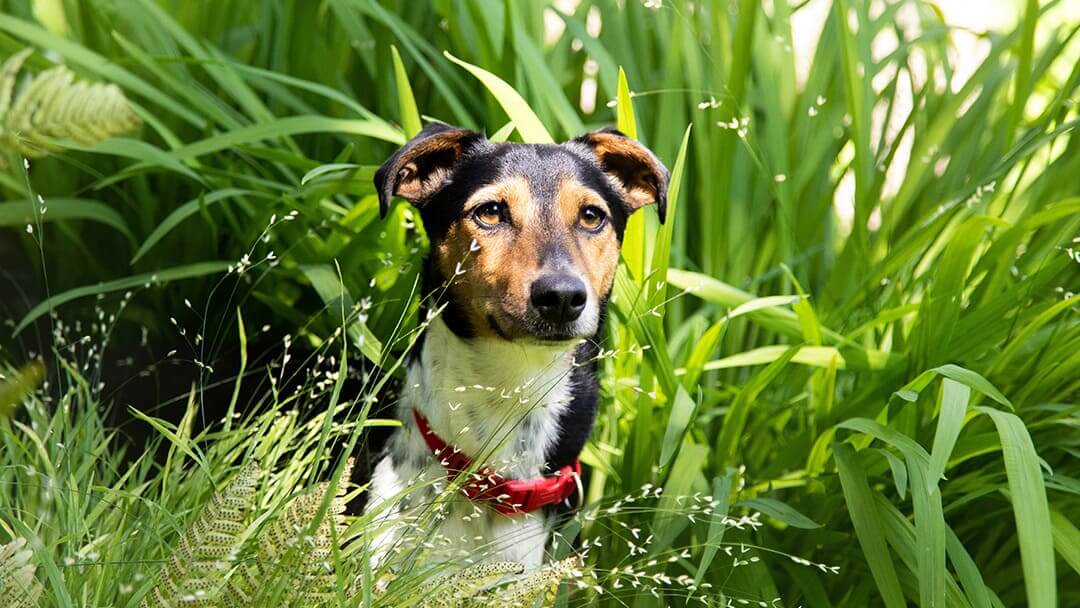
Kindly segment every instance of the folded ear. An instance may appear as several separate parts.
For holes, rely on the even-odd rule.
[[[588,133],[574,140],[589,147],[595,155],[603,170],[623,187],[625,200],[632,212],[655,201],[661,223],[665,221],[666,213],[669,172],[653,153],[639,143],[613,128],[608,128],[600,131]]]
[[[427,126],[412,139],[393,154],[375,173],[374,182],[379,201],[380,215],[386,217],[392,196],[399,196],[421,207],[448,182],[454,167],[462,158],[469,148],[484,139],[482,135],[473,131],[432,123]]]

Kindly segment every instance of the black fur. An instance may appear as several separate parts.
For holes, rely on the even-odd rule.
[[[452,225],[462,218],[465,203],[475,191],[506,176],[522,176],[527,180],[539,205],[555,204],[560,176],[570,174],[601,195],[608,203],[611,224],[620,243],[632,208],[611,183],[612,172],[625,169],[602,166],[586,136],[562,145],[542,144],[512,144],[491,142],[478,133],[441,125],[430,125],[383,164],[374,176],[382,214],[387,212],[403,167],[412,162],[421,178],[437,170],[444,170],[447,176],[435,190],[411,201],[416,205],[429,238],[433,243],[443,239]],[[573,395],[571,403],[560,419],[560,434],[547,455],[549,471],[556,471],[577,459],[591,433],[597,413],[600,391],[596,358],[600,352],[607,295],[602,293],[601,318],[597,333],[576,349],[575,360],[586,363],[573,368]],[[458,303],[442,297],[447,279],[430,256],[423,262],[422,295],[425,310],[444,305],[441,317],[452,332],[465,339],[475,337],[476,332]],[[451,137],[456,143],[452,152],[440,151],[430,156],[414,156],[427,139],[433,137]],[[662,214],[666,194],[667,170],[650,154],[660,172],[656,180],[662,187],[658,199]],[[422,347],[422,335],[410,356],[416,358]],[[603,132],[623,136],[618,131],[607,130]]]
[[[575,367],[572,373],[573,396],[570,405],[559,417],[559,435],[547,454],[548,472],[554,472],[573,463],[578,457],[590,435],[596,418],[600,394],[600,388],[597,375],[598,365],[595,359],[599,353],[598,338],[594,338],[577,349],[574,357],[579,361],[589,361],[589,363]]]

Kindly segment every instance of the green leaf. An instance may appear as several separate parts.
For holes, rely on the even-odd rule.
[[[724,521],[727,517],[729,510],[731,494],[731,475],[728,473],[722,476],[714,477],[712,484],[712,496],[719,504],[711,513],[707,535],[707,542],[703,551],[695,579],[695,584],[700,585],[721,546],[726,528]]]
[[[174,281],[222,273],[229,269],[230,263],[223,261],[213,261],[211,262],[202,262],[165,269],[160,271],[140,274],[102,283],[75,288],[50,297],[30,310],[16,326],[12,335],[17,335],[37,318],[51,310],[75,299],[145,286],[158,285]]]
[[[893,359],[892,354],[878,351],[865,351],[863,360],[851,364],[839,349],[829,346],[799,346],[791,362],[827,369],[834,366],[838,369],[860,369],[879,370],[887,368]],[[788,351],[789,346],[778,345],[761,347],[720,359],[710,361],[703,366],[708,371],[766,364],[776,360]]]
[[[1053,537],[1048,503],[1038,455],[1022,420],[1014,414],[986,407],[978,407],[979,411],[990,416],[997,428],[1001,441],[1004,462],[1017,530],[1028,605],[1033,608],[1051,608],[1057,606],[1057,594]]]
[[[637,126],[632,101],[632,94],[629,88],[628,82],[625,71],[620,66],[618,76],[618,86],[616,100],[616,123],[617,129],[632,139],[637,139]]]
[[[775,499],[763,497],[739,501],[736,506],[752,509],[779,520],[790,526],[802,529],[811,529],[820,528],[821,524],[815,522],[787,504]]]
[[[358,347],[363,355],[375,364],[382,364],[383,345],[366,324],[353,314],[354,301],[352,296],[341,280],[339,273],[329,263],[320,265],[302,265],[300,269],[313,287],[336,320],[345,325],[350,341]]]
[[[248,197],[267,199],[273,199],[270,195],[253,191],[234,188],[225,188],[193,199],[181,205],[171,212],[150,234],[132,257],[131,264],[138,262],[145,254],[170,233],[183,221],[211,205],[233,198]]]
[[[515,125],[513,121],[510,121],[500,128],[488,138],[489,140],[495,142],[504,142],[508,140],[510,136],[515,130]]]
[[[445,50],[444,55],[451,61],[467,70],[485,85],[514,123],[517,130],[526,143],[554,143],[554,140],[536,115],[519,93],[497,76],[479,67],[459,59]]]
[[[889,608],[903,608],[906,604],[889,550],[885,540],[884,532],[873,494],[853,448],[846,444],[835,444],[833,450],[841,485],[851,519],[866,562],[885,604]]]
[[[944,519],[940,489],[927,475],[925,464],[914,459],[908,459],[908,468],[911,475],[911,490],[915,524],[916,540],[916,557],[920,602],[920,606],[945,606],[946,586],[946,540]]]
[[[88,147],[79,145],[73,142],[67,141],[59,142],[62,147],[102,154],[112,155],[140,161],[142,166],[155,166],[165,170],[182,174],[200,184],[205,184],[205,178],[166,151],[145,142],[121,137],[112,137]]]
[[[421,131],[422,127],[420,116],[410,83],[398,50],[396,46],[390,45],[393,62],[398,96],[400,119],[406,138],[412,138]]]
[[[970,394],[970,388],[947,377],[943,382],[940,407],[927,476],[928,490],[937,489],[939,480],[943,479],[946,466],[962,427]]]
[[[723,331],[726,326],[726,321],[721,319],[708,328],[695,343],[687,359],[685,370],[675,370],[675,374],[685,374],[682,385],[688,390],[697,386],[706,363],[708,359],[716,349],[723,335]]]
[[[549,110],[567,135],[575,136],[583,132],[585,128],[577,111],[567,98],[559,80],[548,66],[548,62],[519,19],[515,19],[511,16],[514,49],[518,60],[529,75],[531,88]]]
[[[945,377],[968,386],[1012,410],[1014,406],[997,388],[981,375],[968,369],[952,364],[947,364],[930,370]]]
[[[328,264],[321,264],[317,265],[303,265],[299,268],[325,304],[333,307],[332,313],[348,315],[351,311],[354,301],[351,295],[332,266]]]
[[[252,143],[300,134],[315,133],[329,133],[369,137],[400,145],[406,142],[403,133],[381,120],[369,119],[340,119],[314,115],[306,115],[280,118],[224,132],[185,146],[171,152],[176,159],[190,159]]]
[[[347,171],[359,168],[363,165],[351,163],[331,163],[319,166],[307,172],[301,179],[300,184],[303,186],[315,179],[324,175],[341,171]]]
[[[648,547],[650,555],[656,555],[670,547],[673,542],[690,522],[680,511],[679,503],[682,497],[692,493],[693,482],[700,474],[709,454],[709,448],[705,446],[688,442],[680,450],[666,482],[663,487],[663,493],[652,520],[651,531],[655,536],[653,544]]]
[[[671,264],[671,247],[674,237],[674,232],[684,176],[685,165],[692,124],[686,126],[671,174],[668,190],[666,221],[660,228],[653,254],[651,267],[653,271],[650,276],[649,280],[652,285],[658,286],[666,282],[667,269]],[[655,286],[651,291],[656,291]]]
[[[738,449],[739,441],[743,436],[743,432],[752,407],[757,401],[757,397],[762,390],[778,377],[781,372],[799,351],[799,346],[789,348],[778,358],[756,374],[740,391],[726,414],[716,446],[716,455],[722,466],[727,466],[734,463]]]
[[[646,265],[646,222],[644,213],[634,213],[627,219],[622,241],[621,256],[636,284],[640,286],[644,285],[648,269]],[[637,139],[637,129],[632,100],[625,73],[620,67],[618,93],[616,99],[616,127],[628,137],[632,139]]]
[[[804,298],[798,295],[779,295],[777,296],[769,296],[757,298],[743,303],[731,310],[727,315],[729,319],[763,309],[774,308],[791,305],[796,303]]]
[[[1022,35],[1020,39],[1018,57],[1019,64],[1016,70],[1016,77],[1014,82],[1013,97],[1009,106],[1009,111],[1005,134],[1008,138],[1008,144],[1012,142],[1017,128],[1022,120],[1026,102],[1031,92],[1032,70],[1036,31],[1036,25],[1040,11],[1039,0],[1026,0],[1023,20],[1021,24]]]
[[[754,300],[756,296],[717,279],[704,274],[669,267],[666,280],[672,285],[685,290],[691,294],[706,301],[718,304],[727,308],[736,308]],[[795,312],[786,308],[766,307],[748,312],[751,319],[765,327],[795,339],[802,340],[802,327]],[[846,339],[834,331],[822,326],[821,331],[825,343],[847,343]]]
[[[852,418],[836,424],[837,428],[852,430],[869,435],[890,445],[901,451],[909,465],[914,462],[924,467],[928,466],[929,460],[929,455],[920,444],[903,433],[883,425],[876,421],[863,418]]]
[[[903,461],[887,449],[880,449],[879,451],[886,459],[889,464],[890,468],[898,494],[901,500],[905,499],[908,476],[906,466]]]
[[[1001,223],[999,219],[982,216],[976,216],[968,219],[955,231],[934,270],[932,283],[927,296],[923,301],[919,312],[917,325],[912,330],[916,361],[921,364],[932,365],[947,359],[947,350],[960,317],[962,305],[962,295],[977,248],[985,237],[987,226]]]
[[[875,491],[874,496],[875,504],[881,519],[886,537],[890,546],[896,555],[912,574],[918,571],[917,555],[919,549],[915,526],[910,522],[910,518],[904,515],[886,498]],[[946,606],[968,607],[964,599],[963,594],[953,578],[945,574]],[[918,582],[908,579],[909,586],[914,586]]]
[[[148,415],[133,407],[128,407],[129,413],[136,418],[145,422],[167,439],[170,444],[192,459],[207,475],[213,475],[207,461],[205,455],[199,450],[199,446],[193,442],[187,432],[181,431],[168,422]],[[184,429],[186,425],[182,421],[179,429]]]
[[[953,564],[966,595],[974,608],[992,608],[990,593],[982,577],[977,565],[951,529],[947,527],[946,549],[950,560]]]
[[[124,235],[129,241],[134,242],[134,237],[123,217],[112,208],[98,201],[78,198],[55,198],[49,197],[44,204],[46,211],[44,215],[39,214],[41,205],[36,201],[22,200],[0,202],[0,226],[8,226],[22,228],[29,224],[36,224],[36,217],[45,222],[72,220],[85,220],[97,222],[112,227]]]
[[[691,398],[684,387],[679,385],[671,405],[669,416],[663,439],[660,460],[660,467],[666,467],[674,456],[682,442],[688,427],[693,418],[698,406],[695,400]]]
[[[1080,532],[1070,520],[1057,509],[1051,509],[1051,523],[1055,547],[1064,560],[1071,566],[1076,573],[1080,574]]]
[[[29,22],[6,14],[0,14],[0,29],[40,47],[48,49],[64,58],[67,63],[81,68],[102,79],[115,83],[130,92],[140,95],[197,127],[202,127],[206,124],[200,117],[155,87],[126,70],[119,64],[83,46],[64,37],[49,32]]]

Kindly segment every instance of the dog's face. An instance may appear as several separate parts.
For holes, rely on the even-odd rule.
[[[656,202],[663,222],[669,172],[645,147],[615,131],[594,132],[560,145],[494,143],[475,132],[432,124],[394,154],[376,173],[375,182],[384,215],[393,195],[403,197],[418,207],[432,246],[425,270],[425,282],[435,293],[446,286],[444,318],[454,332],[465,338],[482,337],[541,342],[566,342],[596,334],[603,308],[613,282],[627,216],[648,203]]]

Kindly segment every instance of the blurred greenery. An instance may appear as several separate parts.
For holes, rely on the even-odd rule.
[[[591,469],[586,499],[597,504],[654,485],[673,498],[652,510],[630,510],[581,529],[583,539],[604,539],[589,554],[596,569],[624,565],[633,528],[651,531],[650,557],[686,547],[663,571],[707,584],[716,606],[739,598],[793,606],[1067,606],[1080,604],[1080,464],[1080,157],[1077,137],[1080,21],[1064,2],[1026,0],[1013,29],[981,32],[952,28],[932,1],[602,0],[549,4],[527,0],[376,1],[0,0],[0,58],[34,47],[24,69],[36,73],[60,62],[85,80],[116,84],[133,104],[143,129],[89,146],[58,138],[58,152],[29,164],[6,149],[0,189],[0,310],[10,321],[0,356],[21,364],[33,350],[72,360],[80,332],[57,339],[56,322],[104,335],[109,348],[77,355],[101,364],[144,346],[185,344],[181,357],[201,383],[232,382],[211,370],[236,344],[237,309],[247,335],[290,336],[315,349],[326,345],[345,319],[350,346],[384,367],[403,353],[416,320],[415,277],[427,241],[407,203],[380,221],[371,180],[375,167],[423,123],[436,119],[519,141],[563,140],[611,123],[642,140],[673,170],[672,207],[662,228],[652,211],[637,215],[627,234],[603,363],[604,407],[583,460]],[[16,527],[25,498],[14,489],[0,501],[0,530],[39,533],[41,556],[67,542],[92,543],[93,527],[44,515]],[[676,495],[709,495],[734,512],[759,511],[767,525],[755,531],[726,528],[719,518],[672,517]],[[92,580],[98,600],[119,583],[64,576],[50,575],[45,596],[64,606]],[[629,588],[579,592],[583,603],[669,605],[681,596],[654,597]],[[15,482],[14,464],[28,465],[36,451],[9,449],[0,458],[0,479]],[[808,51],[794,42],[814,11],[823,23]],[[740,546],[759,546],[760,561],[738,564]],[[839,576],[803,566],[801,559],[838,567]],[[83,406],[109,401],[91,384]],[[309,481],[327,464],[307,454]],[[42,530],[66,525],[77,541]],[[167,556],[166,543],[140,549]],[[169,497],[162,508],[195,505]]]

